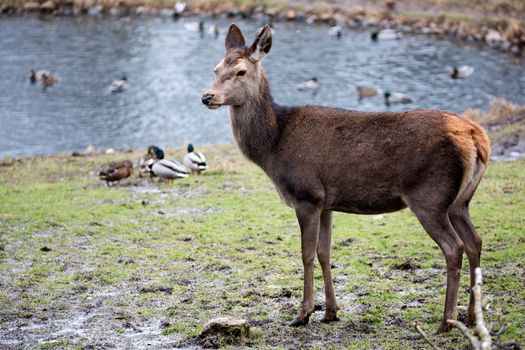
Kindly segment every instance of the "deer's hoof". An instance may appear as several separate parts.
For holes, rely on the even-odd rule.
[[[325,316],[321,320],[322,323],[328,323],[340,321],[341,320],[337,317],[336,316],[334,317],[329,318]]]
[[[476,323],[475,316],[470,314],[469,314],[467,318],[467,323],[466,321],[467,326],[472,326],[476,325]]]
[[[309,318],[299,319],[301,318],[295,318],[289,325],[293,327],[298,327],[307,325],[309,321]]]
[[[452,326],[448,323],[446,321],[442,321],[440,325],[436,331],[435,334],[445,333],[451,330],[452,328]]]
[[[325,311],[324,317],[322,318],[321,322],[325,323],[336,322],[334,321],[339,321],[339,319],[337,316],[337,308],[327,308]]]

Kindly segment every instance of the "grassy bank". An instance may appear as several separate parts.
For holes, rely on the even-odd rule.
[[[317,311],[308,327],[296,329],[285,326],[295,315],[302,290],[299,229],[292,211],[281,203],[270,182],[259,169],[245,161],[232,145],[205,148],[212,167],[206,174],[177,181],[171,186],[133,177],[114,188],[108,188],[89,173],[109,160],[140,157],[138,153],[77,157],[63,156],[41,157],[18,160],[3,159],[0,168],[0,349],[36,348],[158,348],[193,344],[192,337],[200,332],[205,321],[216,316],[228,315],[250,319],[253,334],[246,346],[254,348],[383,349],[426,348],[425,343],[412,331],[411,322],[418,320],[428,332],[436,329],[442,313],[445,278],[444,260],[439,250],[408,211],[379,216],[336,215],[334,220],[333,259],[341,322],[327,325],[318,322],[323,314]],[[524,343],[525,309],[525,239],[523,235],[525,204],[525,161],[492,163],[471,205],[473,219],[484,239],[483,263],[485,278],[484,295],[493,310],[500,310],[509,329],[502,337]],[[448,349],[461,348],[466,342],[458,332],[433,337],[437,344]],[[465,317],[468,298],[468,272],[464,266],[460,302],[461,317]],[[316,268],[316,286],[319,303],[323,300],[321,273]],[[182,158],[183,150],[168,150],[168,157]]]

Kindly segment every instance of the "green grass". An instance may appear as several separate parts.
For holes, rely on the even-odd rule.
[[[308,327],[295,329],[286,325],[296,314],[302,291],[299,229],[292,210],[282,204],[271,183],[257,167],[244,160],[232,145],[205,147],[212,168],[203,175],[177,181],[171,186],[133,177],[110,189],[92,175],[97,167],[112,159],[138,159],[139,153],[79,157],[59,156],[30,158],[21,160],[5,159],[0,162],[0,327],[0,347],[14,344],[37,349],[79,348],[86,346],[158,344],[164,345],[183,342],[198,334],[209,318],[228,315],[251,320],[253,331],[248,346],[255,348],[383,349],[425,348],[425,344],[412,329],[411,324],[416,320],[429,332],[437,328],[442,312],[445,288],[444,261],[442,254],[408,210],[381,216],[334,215],[333,261],[341,322],[328,325],[320,323],[321,313],[315,312]],[[500,339],[524,343],[525,309],[525,238],[523,231],[525,224],[525,162],[492,162],[470,206],[473,220],[484,240],[482,263],[485,281],[484,292],[493,310],[500,310],[509,329]],[[444,349],[467,345],[458,331],[432,337]],[[465,316],[468,299],[468,269],[465,258],[460,299],[460,315]],[[323,302],[321,272],[317,266],[315,282],[319,304]],[[399,270],[396,266],[409,260],[416,268],[411,270]],[[166,287],[170,292],[144,292],[143,288]],[[182,158],[182,150],[168,150],[168,157]]]

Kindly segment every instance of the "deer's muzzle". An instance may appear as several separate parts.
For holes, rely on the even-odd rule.
[[[212,103],[214,96],[215,95],[208,94],[204,94],[201,98],[203,104],[206,105],[210,105]]]

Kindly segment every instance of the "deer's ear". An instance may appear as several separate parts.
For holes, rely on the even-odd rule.
[[[269,25],[265,25],[249,49],[250,61],[257,62],[263,59],[269,52],[271,48],[272,44],[272,37],[271,28]]]
[[[233,24],[230,25],[225,41],[225,48],[227,53],[231,50],[239,48],[244,48],[245,46],[245,40],[242,34],[240,29],[237,25]]]

